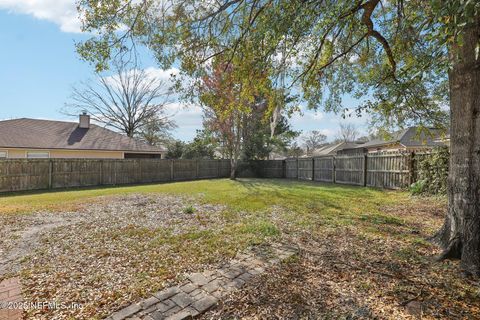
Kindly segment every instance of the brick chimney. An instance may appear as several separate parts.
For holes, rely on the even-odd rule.
[[[89,129],[90,127],[90,116],[85,112],[83,112],[79,117],[79,128],[85,129]]]

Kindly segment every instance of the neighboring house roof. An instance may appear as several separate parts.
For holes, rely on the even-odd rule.
[[[438,139],[441,135],[441,130],[432,128],[429,129],[431,135],[422,131],[419,135],[417,131],[417,127],[410,127],[410,128],[398,131],[392,134],[391,133],[391,138],[387,140],[383,139],[374,139],[363,144],[357,146],[357,148],[363,148],[380,147],[385,145],[389,145],[398,143],[406,147],[428,147],[445,146],[445,143]]]
[[[89,128],[79,128],[78,122],[71,122],[44,120],[22,118],[19,119],[0,121],[0,148],[17,148],[50,149],[89,150],[144,152],[159,153],[165,151],[165,148],[152,146],[91,123]]]
[[[358,146],[360,145],[355,143],[349,142],[341,142],[336,144],[323,146],[323,147],[316,149],[313,151],[313,155],[315,156],[332,155],[341,150],[346,149],[350,149]]]

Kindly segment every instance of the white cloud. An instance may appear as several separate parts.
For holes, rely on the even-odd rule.
[[[138,69],[130,69],[122,74],[132,76],[138,77],[139,76],[143,76],[146,78],[142,78],[146,81],[156,81],[156,83],[162,83],[165,88],[165,92],[171,89],[174,84],[172,80],[172,75],[178,75],[180,69],[172,68],[165,70],[159,68],[151,67],[142,70]],[[103,77],[109,85],[120,87],[121,82],[118,74],[112,74]]]
[[[78,17],[78,13],[76,9],[75,0],[0,0],[0,9],[4,9],[14,13],[25,14],[31,15],[38,19],[49,21],[58,25],[63,32],[77,33],[81,32],[81,23]]]
[[[179,69],[177,68],[172,68],[165,70],[158,68],[153,67],[145,68],[145,72],[149,77],[156,78],[161,81],[168,82],[170,82],[172,74],[173,75],[178,75],[179,73]]]
[[[202,129],[203,125],[202,109],[198,105],[187,104],[178,102],[167,105],[166,112],[168,115],[172,115],[173,120],[175,121],[178,127],[175,129],[174,136],[182,140],[187,141],[191,140],[195,137],[197,129]]]

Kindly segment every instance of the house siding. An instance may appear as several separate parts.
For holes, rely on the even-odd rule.
[[[124,159],[124,152],[120,151],[102,151],[80,150],[67,150],[45,149],[23,149],[5,148],[1,148],[0,151],[7,151],[7,159],[13,159],[26,158],[29,151],[40,151],[49,152],[51,158],[58,158],[81,159]]]

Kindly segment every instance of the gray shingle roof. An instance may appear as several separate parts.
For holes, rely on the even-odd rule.
[[[316,156],[330,155],[334,154],[338,151],[345,149],[349,149],[357,147],[359,145],[355,143],[345,142],[341,142],[336,144],[331,145],[327,145],[313,151],[313,155]]]
[[[0,148],[59,149],[82,150],[123,151],[140,152],[147,152],[158,153],[166,150],[161,147],[155,147],[93,124],[87,129],[78,128],[78,122],[70,122],[22,118],[19,119],[0,121]]]
[[[379,146],[392,144],[396,143],[400,143],[406,147],[415,147],[428,146],[430,147],[443,146],[446,144],[438,140],[442,132],[438,129],[429,128],[431,135],[427,134],[422,131],[419,135],[417,132],[417,127],[410,127],[410,128],[398,131],[391,134],[391,138],[387,140],[381,139],[374,139],[358,146],[357,148],[363,148]]]

